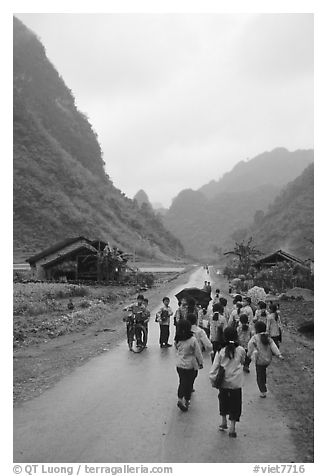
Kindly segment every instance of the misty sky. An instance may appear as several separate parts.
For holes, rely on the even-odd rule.
[[[261,15],[217,14],[75,14],[16,14],[22,21],[37,34],[45,47],[49,58],[74,94],[78,108],[87,115],[99,138],[107,171],[115,185],[131,197],[141,188],[147,192],[151,201],[168,206],[172,198],[185,188],[198,188],[212,179],[218,179],[239,161],[280,146],[293,150],[300,148],[313,148],[313,14],[265,14]]]

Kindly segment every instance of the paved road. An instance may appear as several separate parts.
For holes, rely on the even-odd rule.
[[[228,435],[217,431],[218,418],[217,391],[210,386],[208,379],[210,360],[208,356],[196,382],[196,390],[188,413],[181,413],[176,405],[177,375],[175,367],[174,349],[160,349],[158,343],[158,325],[152,320],[150,324],[149,347],[140,354],[128,352],[126,343],[122,343],[114,349],[93,359],[60,381],[56,386],[14,410],[14,462],[62,462],[66,463],[79,462],[101,463],[140,462],[152,463],[177,462],[295,462],[295,452],[285,417],[279,413],[275,399],[271,394],[264,400],[259,398],[253,371],[246,378],[244,391],[243,414],[237,430],[239,438],[231,440]],[[202,269],[197,269],[185,285],[201,285],[208,277]],[[173,296],[181,287],[171,293],[173,308],[178,306]],[[153,303],[152,310],[156,311],[160,303]]]

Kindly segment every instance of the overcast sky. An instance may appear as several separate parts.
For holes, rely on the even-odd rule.
[[[213,179],[218,179],[238,162],[279,146],[294,150],[300,148],[313,148],[313,14],[224,15],[220,14],[75,14],[16,14],[22,21],[37,34],[45,47],[49,58],[74,94],[78,108],[87,115],[99,138],[107,171],[115,185],[131,197],[141,188],[147,192],[151,202],[161,202],[166,207],[183,188],[196,189]]]

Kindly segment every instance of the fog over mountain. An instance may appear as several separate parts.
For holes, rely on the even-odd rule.
[[[239,239],[246,234],[246,230],[252,222],[255,215],[266,212],[271,204],[286,184],[297,177],[313,160],[313,150],[299,150],[291,152],[284,148],[277,148],[269,152],[265,152],[249,160],[240,162],[229,172],[224,175],[220,180],[211,182],[196,190],[187,189],[180,192],[163,218],[166,227],[180,239],[188,253],[198,258],[207,259],[217,256],[217,250],[230,246],[234,240]]]

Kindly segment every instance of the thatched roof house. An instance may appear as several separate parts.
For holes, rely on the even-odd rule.
[[[299,265],[307,268],[307,267],[304,261],[282,250],[278,250],[257,260],[253,265],[255,267],[259,269],[272,267],[279,263],[286,262]]]
[[[69,238],[57,243],[34,255],[26,260],[30,264],[33,274],[36,279],[58,279],[64,276],[68,279],[72,279],[76,280],[83,279],[88,279],[92,280],[101,279],[114,279],[116,275],[120,272],[122,266],[127,260],[122,252],[116,249],[111,250],[107,242],[99,240],[90,240],[82,236]],[[105,262],[106,266],[101,266]]]

